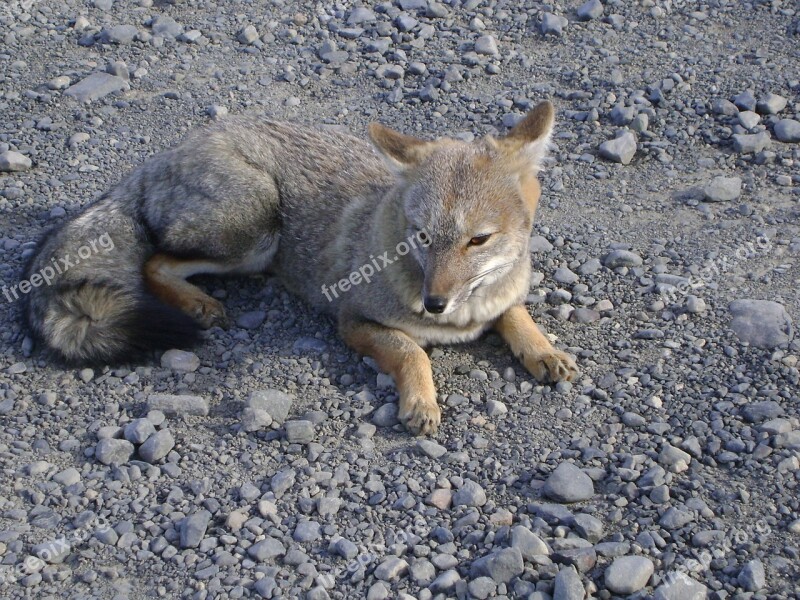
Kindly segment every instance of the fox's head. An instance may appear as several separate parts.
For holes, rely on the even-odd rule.
[[[551,102],[541,102],[504,137],[498,139],[488,136],[470,143],[444,138],[430,142],[402,134],[378,124],[370,125],[370,138],[400,177],[400,192],[409,235],[423,241],[413,252],[424,273],[422,296],[425,309],[429,313],[446,314],[455,310],[480,288],[495,282],[508,273],[522,260],[529,261],[528,244],[535,212],[541,191],[537,176],[547,149],[554,122],[554,110]]]

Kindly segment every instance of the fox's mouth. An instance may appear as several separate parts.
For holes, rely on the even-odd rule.
[[[517,261],[509,261],[485,270],[470,278],[460,292],[451,299],[436,299],[440,301],[433,306],[424,289],[422,291],[422,312],[424,316],[431,318],[446,316],[454,312],[473,297],[477,291],[494,283],[511,270]],[[441,300],[445,300],[442,305]]]

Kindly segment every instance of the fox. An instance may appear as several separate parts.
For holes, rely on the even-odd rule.
[[[195,275],[275,275],[288,290],[335,320],[342,340],[359,354],[372,357],[380,369],[393,377],[398,395],[398,417],[413,435],[433,435],[442,421],[427,347],[473,341],[489,330],[497,331],[532,376],[543,383],[573,380],[580,373],[572,356],[554,347],[534,322],[525,304],[531,273],[530,238],[541,191],[539,176],[550,145],[556,115],[551,102],[543,100],[503,136],[484,135],[469,142],[447,137],[429,140],[402,133],[375,122],[368,127],[370,141],[333,129],[246,116],[229,116],[187,134],[179,145],[153,155],[118,183],[57,228],[44,235],[24,270],[29,280],[96,239],[110,242],[29,291],[24,312],[27,324],[41,344],[68,365],[127,363],[153,350],[184,347],[198,342],[200,330],[229,325],[224,305],[188,280]]]

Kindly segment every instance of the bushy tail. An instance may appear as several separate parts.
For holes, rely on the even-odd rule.
[[[81,283],[64,285],[52,290],[44,315],[30,308],[27,312],[30,326],[47,347],[59,355],[66,363],[76,365],[99,364],[117,364],[134,360],[152,350],[195,345],[199,340],[199,325],[185,313],[161,302],[144,289],[126,289],[116,282],[86,281]]]
[[[46,283],[31,289],[25,298],[24,313],[31,331],[68,364],[120,364],[141,358],[147,351],[192,345],[199,340],[199,324],[181,311],[158,300],[146,287],[142,269],[154,249],[148,230],[132,208],[112,197],[104,197],[59,227],[45,234],[25,268],[25,276],[30,283],[37,276]]]

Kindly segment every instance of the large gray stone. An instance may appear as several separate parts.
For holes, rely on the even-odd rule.
[[[597,19],[603,15],[604,8],[600,0],[589,0],[578,8],[576,13],[579,19],[585,21]]]
[[[25,171],[31,168],[32,162],[27,156],[15,151],[7,151],[0,154],[0,172],[18,172]]]
[[[174,446],[175,442],[173,435],[167,428],[162,430],[150,436],[138,449],[139,455],[145,462],[153,463],[158,461],[167,456]]]
[[[482,576],[486,576],[491,577],[496,583],[508,583],[515,577],[521,575],[524,571],[524,565],[521,552],[516,548],[505,548],[495,551],[474,561],[470,568],[470,577],[474,578]]]
[[[733,318],[731,327],[739,340],[759,348],[773,348],[789,342],[793,336],[793,327],[792,320],[782,304],[768,300],[746,299],[739,299],[729,304],[729,310]]]
[[[628,595],[637,592],[645,587],[654,572],[653,562],[648,558],[641,556],[624,556],[615,559],[605,572],[605,585],[608,590],[617,594]]]
[[[757,153],[761,151],[767,147],[771,140],[768,132],[764,131],[757,134],[737,134],[733,135],[734,144],[733,145],[736,152],[744,154]]]
[[[778,140],[785,143],[796,143],[800,142],[800,121],[789,119],[781,119],[774,125],[774,133]]]
[[[133,444],[126,440],[115,439],[100,439],[95,449],[95,457],[103,464],[117,466],[126,463],[130,458],[135,450]]]
[[[478,507],[483,506],[488,501],[484,490],[478,483],[471,480],[467,480],[458,491],[454,493],[452,498],[453,506],[461,506]]]
[[[738,584],[747,592],[756,592],[764,588],[766,584],[765,570],[760,559],[755,559],[748,562],[742,569],[738,575],[737,580]]]
[[[704,188],[704,196],[706,201],[713,202],[720,202],[736,200],[741,195],[742,185],[742,180],[738,177],[729,177],[719,176],[712,179]]]
[[[198,546],[205,536],[212,514],[206,510],[200,510],[182,519],[180,530],[180,544],[181,548],[194,548]]]
[[[708,596],[708,588],[704,585],[691,578],[683,572],[674,571],[667,574],[662,583],[654,592],[653,600],[705,600]]]
[[[286,548],[280,541],[268,535],[265,539],[254,544],[247,549],[247,554],[253,559],[259,562],[267,561],[286,554]]]
[[[279,390],[271,389],[257,390],[250,393],[247,399],[247,406],[256,409],[265,411],[271,417],[273,421],[282,425],[288,416],[293,402],[291,396]]]
[[[543,488],[544,494],[550,498],[559,502],[569,503],[587,500],[594,495],[593,483],[590,477],[574,464],[567,462],[562,462],[548,477]]]
[[[158,394],[153,394],[148,397],[148,410],[159,410],[166,414],[207,416],[209,411],[208,402],[200,396],[186,395]]]
[[[554,584],[553,600],[583,600],[585,597],[585,589],[580,576],[572,565],[561,568],[555,577]]]
[[[611,161],[625,165],[629,164],[632,160],[637,149],[636,138],[632,132],[626,131],[614,139],[602,143],[599,148],[599,153],[601,157]]]
[[[75,98],[79,101],[84,102],[92,102],[112,93],[122,91],[126,91],[130,89],[128,82],[117,76],[102,72],[96,72],[83,79],[77,83],[69,87],[64,93]]]

